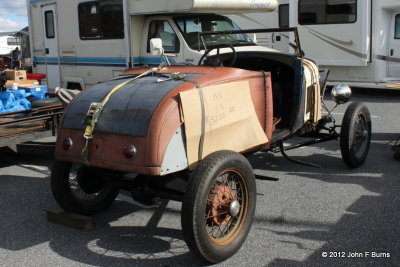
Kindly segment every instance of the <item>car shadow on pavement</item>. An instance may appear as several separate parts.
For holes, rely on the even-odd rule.
[[[179,215],[179,210],[167,208],[168,201],[162,201],[158,207],[149,209],[142,208],[127,201],[127,196],[121,194],[109,209],[93,217],[94,227],[93,231],[85,232],[52,223],[47,221],[45,210],[60,210],[53,197],[51,192],[49,175],[51,166],[45,166],[51,161],[51,157],[35,157],[10,153],[0,155],[1,161],[0,168],[7,168],[11,166],[19,166],[28,172],[35,172],[33,176],[23,176],[0,174],[0,231],[0,249],[12,251],[21,251],[48,242],[50,247],[55,253],[72,261],[97,266],[203,266],[204,264],[189,251],[182,237]],[[171,227],[158,226],[163,215],[174,217],[170,220],[177,221]],[[126,217],[132,217],[126,222],[119,223],[120,219]],[[35,165],[44,166],[38,169]],[[142,218],[145,213],[147,220]],[[140,216],[136,221],[135,216]],[[129,227],[129,223],[135,224]]]
[[[268,266],[400,266],[400,183],[399,178],[400,162],[394,160],[392,151],[393,141],[397,139],[397,134],[383,133],[381,134],[374,134],[368,158],[363,166],[356,169],[348,169],[341,160],[340,155],[315,154],[308,156],[294,156],[298,159],[318,164],[325,164],[320,168],[314,168],[285,161],[282,156],[263,155],[254,156],[252,162],[254,166],[266,171],[279,171],[288,175],[299,176],[305,180],[317,180],[329,186],[333,184],[359,186],[368,191],[368,194],[362,195],[348,206],[338,221],[332,224],[326,224],[311,220],[288,220],[283,217],[278,220],[274,218],[258,218],[258,229],[264,230],[273,235],[285,246],[294,246],[309,255],[303,260],[295,259],[300,257],[282,254],[270,261]],[[323,244],[317,249],[308,247],[309,241]],[[328,210],[334,210],[338,208],[334,202],[324,208]],[[315,210],[316,213],[329,214],[327,211]],[[309,192],[311,197],[314,192]]]
[[[200,266],[204,265],[188,249],[183,239],[180,227],[180,219],[171,228],[158,226],[161,217],[166,214],[171,214],[176,218],[178,212],[167,208],[168,201],[163,201],[159,207],[146,210],[152,215],[145,225],[129,226],[125,223],[117,224],[120,218],[127,216],[134,218],[137,213],[143,209],[126,201],[117,200],[110,209],[100,214],[93,216],[94,230],[87,232],[77,230],[53,223],[47,221],[45,210],[59,210],[51,193],[49,178],[26,177],[7,175],[0,175],[0,222],[2,226],[0,230],[0,248],[12,251],[18,251],[30,248],[43,243],[49,242],[50,249],[59,255],[75,262],[98,266],[185,266],[189,264],[193,266]],[[22,193],[21,189],[29,189],[29,192]]]
[[[185,266],[189,265],[196,266],[202,266],[202,264],[188,249],[183,239],[180,227],[180,220],[177,221],[173,228],[158,226],[161,217],[169,213],[176,215],[174,210],[169,210],[167,207],[168,201],[163,201],[159,207],[147,210],[152,214],[146,224],[142,226],[128,226],[124,223],[115,225],[114,223],[124,216],[130,216],[135,217],[135,212],[141,209],[125,201],[117,201],[109,210],[95,216],[94,215],[95,229],[89,232],[78,232],[71,229],[65,229],[66,234],[50,239],[50,246],[53,251],[62,256],[77,262],[98,266]],[[73,242],[73,245],[66,248],[65,244]],[[62,226],[53,226],[58,228]]]

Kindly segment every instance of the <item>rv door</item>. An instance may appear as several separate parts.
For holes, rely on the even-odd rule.
[[[389,74],[390,77],[396,77],[400,79],[400,13],[395,13],[392,18],[391,28],[391,32],[389,44],[388,66]]]
[[[56,6],[57,5],[53,4],[42,6],[43,23],[44,27],[44,43],[45,47],[44,48],[45,52],[44,63],[46,65],[47,83],[48,88],[54,88],[60,85],[60,64],[58,44],[57,22],[56,17]]]
[[[291,26],[298,26],[301,44],[307,58],[313,58],[319,65],[344,66],[366,66],[370,59],[370,38],[371,16],[371,0],[297,0],[295,5],[291,2],[290,9],[290,13],[294,20],[291,22]]]

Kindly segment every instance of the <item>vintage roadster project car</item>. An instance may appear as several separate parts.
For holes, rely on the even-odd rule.
[[[65,110],[58,133],[55,160],[51,176],[52,191],[57,202],[66,211],[93,215],[111,206],[120,189],[129,190],[136,201],[151,205],[156,196],[183,202],[181,220],[183,235],[188,247],[201,258],[212,263],[223,261],[234,254],[242,245],[250,229],[256,205],[256,183],[252,168],[245,156],[253,152],[280,149],[286,158],[285,150],[339,138],[343,161],[352,168],[362,165],[368,154],[371,135],[371,123],[369,111],[364,104],[353,103],[347,108],[341,126],[336,125],[331,113],[323,102],[325,88],[326,72],[320,70],[313,61],[303,58],[297,37],[297,47],[294,55],[285,54],[262,47],[224,44],[219,40],[229,40],[248,31],[200,33],[200,38],[205,53],[198,66],[160,64],[160,66],[130,69],[118,77],[98,84],[80,93]],[[331,89],[336,105],[347,101],[351,93],[350,88],[344,85],[339,85]],[[282,143],[294,136],[305,136],[314,139],[286,147]],[[184,191],[169,186],[174,179],[181,179],[186,182]],[[159,39],[153,39],[154,50],[162,50]],[[287,29],[293,32],[296,38],[296,29]]]

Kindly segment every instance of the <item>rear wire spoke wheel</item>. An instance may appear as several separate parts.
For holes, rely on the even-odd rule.
[[[230,170],[225,170],[217,176],[209,192],[206,206],[205,221],[207,231],[212,242],[218,245],[224,245],[228,244],[231,238],[234,237],[237,232],[237,227],[242,221],[248,205],[248,199],[243,197],[243,192],[247,192],[246,184],[244,183],[244,179],[241,174],[232,169]]]
[[[53,195],[58,204],[65,210],[69,212],[73,212],[88,215],[92,215],[100,212],[108,208],[113,203],[119,192],[119,188],[115,185],[113,183],[107,182],[98,177],[86,166],[79,164],[74,164],[67,162],[56,160],[53,165],[51,176],[51,186]]]
[[[368,108],[364,104],[360,103],[353,103],[348,106],[344,115],[341,129],[340,138],[340,145],[342,157],[345,163],[351,168],[357,168],[363,164],[368,154],[371,140],[371,121],[370,114]]]
[[[224,260],[230,257],[240,248],[248,234],[250,229],[254,214],[256,202],[256,187],[253,171],[248,161],[241,154],[230,151],[219,151],[210,155],[200,162],[198,166],[191,175],[186,191],[182,207],[182,227],[184,238],[189,248],[205,261],[212,263],[216,263]]]

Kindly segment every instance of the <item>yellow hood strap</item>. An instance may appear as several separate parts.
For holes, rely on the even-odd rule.
[[[89,153],[88,144],[89,140],[93,138],[93,134],[94,128],[98,120],[99,115],[100,115],[103,108],[113,94],[126,85],[131,82],[147,75],[161,69],[163,66],[162,64],[158,67],[151,68],[145,72],[135,77],[117,85],[106,95],[100,103],[96,102],[91,103],[88,111],[84,121],[86,125],[85,131],[83,136],[86,140],[85,146],[82,150],[82,154],[85,164],[90,165],[89,158]]]

